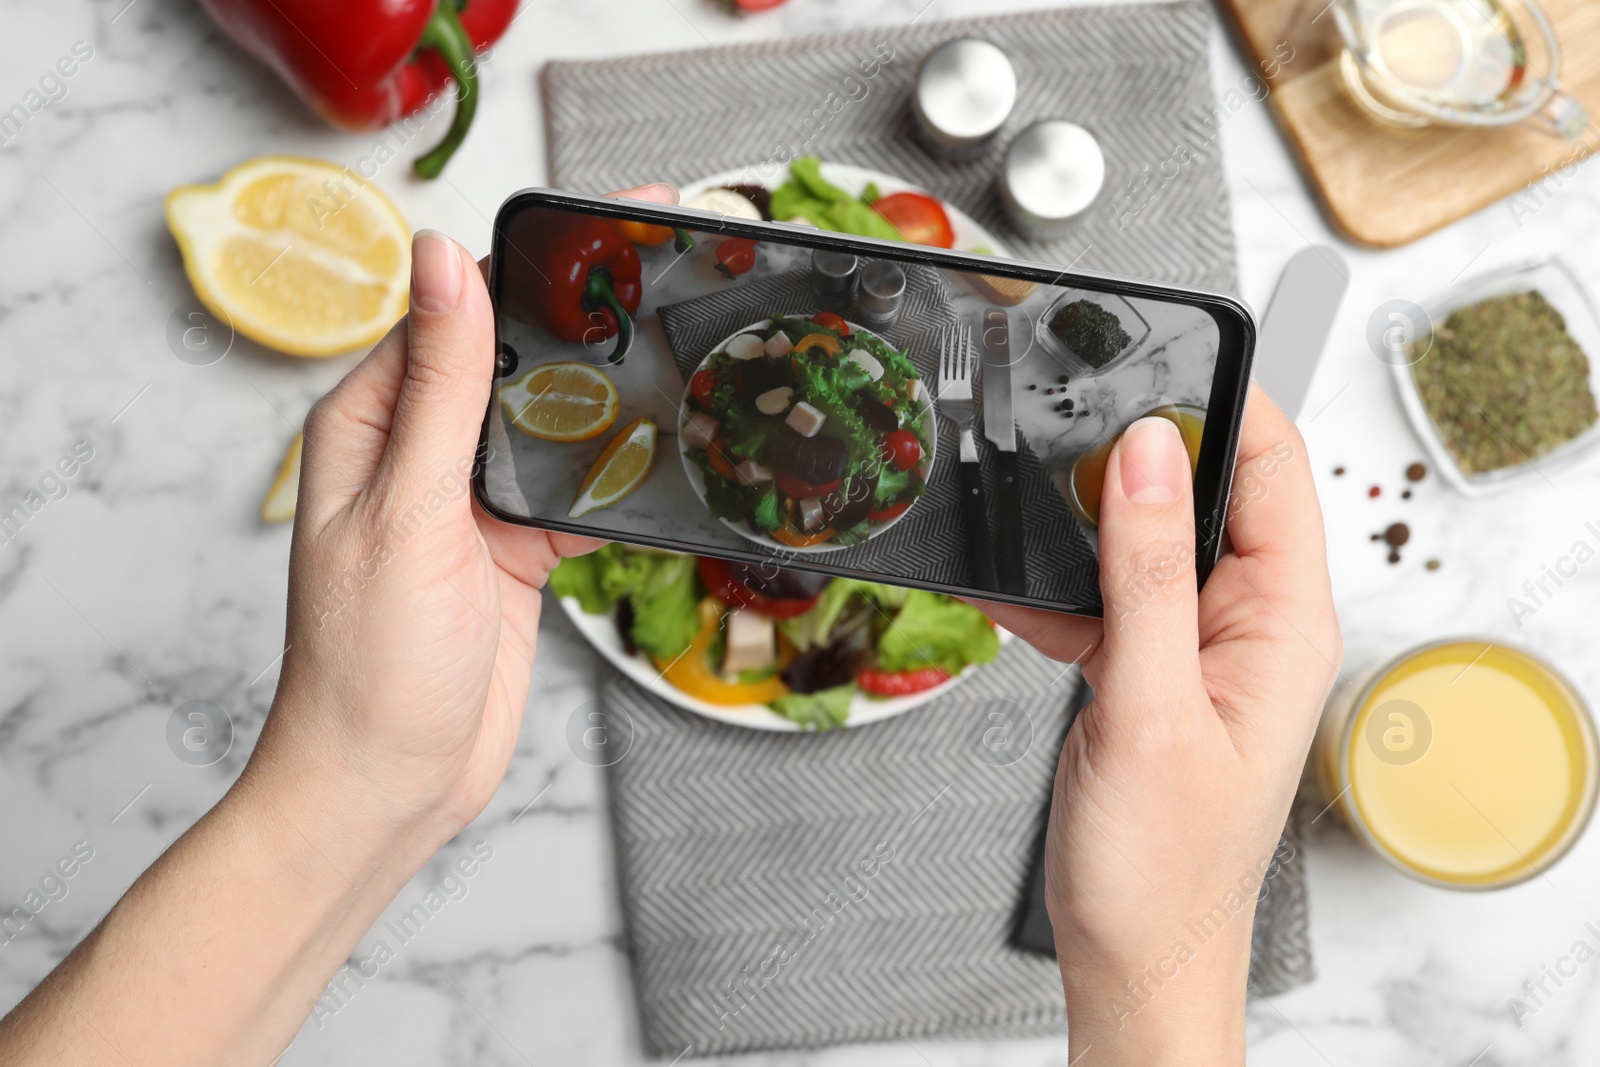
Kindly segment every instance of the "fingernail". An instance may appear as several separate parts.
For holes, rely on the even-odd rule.
[[[1121,486],[1124,496],[1134,504],[1169,504],[1181,496],[1184,484],[1191,476],[1187,452],[1177,427],[1169,420],[1156,416],[1147,416],[1136,421],[1125,431],[1117,447]]]
[[[679,191],[674,185],[667,183],[654,183],[641,187],[641,191],[650,193],[654,196],[664,197],[667,203],[677,205],[680,201]]]
[[[418,309],[432,313],[450,312],[457,304],[461,295],[462,281],[461,260],[455,243],[438,231],[423,228],[414,235],[412,253],[412,302]]]

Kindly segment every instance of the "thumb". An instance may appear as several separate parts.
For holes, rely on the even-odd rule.
[[[1102,595],[1105,605],[1103,664],[1101,675],[1107,686],[1125,685],[1148,690],[1152,679],[1185,685],[1198,676],[1198,597],[1194,555],[1194,523],[1191,469],[1187,451],[1176,424],[1158,416],[1147,416],[1133,423],[1117,442],[1107,466],[1101,504],[1099,547]]]
[[[432,230],[421,230],[413,238],[411,300],[406,326],[406,360],[381,474],[387,482],[412,493],[450,473],[470,470],[491,385],[494,338],[492,310],[481,272],[464,249],[444,235]]]

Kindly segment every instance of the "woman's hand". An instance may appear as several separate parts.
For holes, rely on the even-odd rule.
[[[470,480],[492,376],[494,327],[489,296],[481,272],[462,248],[441,234],[425,230],[414,239],[411,312],[311,413],[306,422],[303,469],[291,557],[287,647],[278,694],[246,776],[319,767],[348,782],[375,814],[436,847],[481,812],[503,777],[517,737],[533,667],[542,587],[560,557],[592,550],[598,541],[501,524],[485,515],[472,498]],[[616,195],[675,203],[675,190],[659,184]]]
[[[476,816],[496,790],[513,750],[530,684],[542,585],[559,557],[594,547],[594,542],[497,524],[475,506],[469,484],[480,425],[491,393],[493,315],[482,276],[459,245],[428,231],[414,240],[411,312],[314,410],[308,419],[291,561],[287,645],[280,684],[262,735],[236,787],[153,863],[89,936],[0,1025],[0,1063],[274,1064],[362,935],[436,849]],[[675,203],[671,187],[651,186],[620,195]]]
[[[1331,597],[1321,518],[1302,438],[1260,389],[1252,389],[1244,423],[1227,529],[1232,543],[1197,596],[1192,488],[1186,450],[1173,424],[1157,417],[1140,420],[1120,439],[1107,466],[1099,536],[1105,623],[1001,605],[985,605],[995,619],[1055,658],[1081,661],[1095,697],[1068,735],[1059,766],[1046,848],[1048,897],[1068,1003],[1072,1060],[1093,1046],[1095,1064],[1243,1064],[1243,1017],[1252,922],[1259,887],[1271,862],[1322,706],[1341,662],[1341,641]]]

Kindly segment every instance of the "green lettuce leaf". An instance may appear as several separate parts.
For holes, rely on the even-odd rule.
[[[687,556],[663,555],[640,551],[621,544],[607,544],[592,554],[564,559],[551,574],[550,587],[559,596],[574,596],[587,614],[609,613],[623,598],[631,599],[635,615],[630,636],[636,645],[648,653],[670,659],[682,653],[699,629],[698,606],[700,595],[695,558]]]
[[[853,682],[844,685],[810,694],[791,693],[777,699],[771,705],[777,712],[797,723],[805,730],[823,730],[842,727],[848,717],[850,704],[857,689]]]
[[[970,663],[984,663],[994,659],[999,649],[998,636],[986,617],[974,607],[943,595],[920,590],[909,590],[892,622],[880,636],[878,644],[879,665],[885,670],[902,671],[934,666],[954,675]]]
[[[688,556],[651,556],[639,553],[631,553],[635,558],[650,561],[651,566],[630,594],[634,615],[631,637],[639,648],[656,657],[671,660],[688,648],[700,626],[698,607],[700,596],[695,558]]]
[[[583,611],[589,614],[603,614],[615,608],[615,600],[601,587],[599,556],[603,549],[589,555],[565,558],[551,573],[549,583],[551,589],[560,597],[574,597],[578,600]]]

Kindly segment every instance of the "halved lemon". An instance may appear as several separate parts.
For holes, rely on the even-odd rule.
[[[215,185],[184,185],[166,197],[167,222],[179,245],[186,272],[199,299],[218,317],[231,321],[237,331],[265,345],[298,356],[328,356],[367,346],[381,338],[408,309],[410,228],[395,206],[375,185],[350,169],[299,157],[271,156],[248,161],[227,172]]]
[[[283,459],[275,479],[262,505],[261,516],[263,522],[270,524],[290,521],[295,517],[297,505],[298,487],[302,460],[303,434],[297,433]]]
[[[514,424],[526,433],[544,440],[570,442],[589,440],[603,433],[612,426],[618,415],[618,394],[615,386],[605,374],[596,368],[580,362],[554,362],[535,367],[520,379],[500,388],[499,396]]]
[[[656,455],[657,428],[654,422],[646,418],[640,418],[627,426],[606,446],[580,485],[575,501],[569,511],[569,517],[576,518],[616,503],[635,489],[651,471]]]

